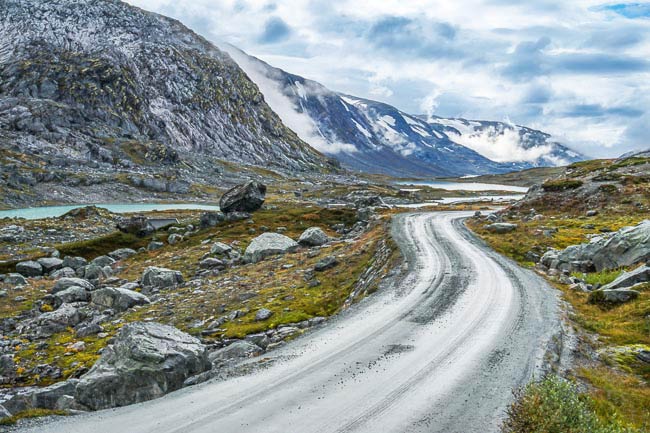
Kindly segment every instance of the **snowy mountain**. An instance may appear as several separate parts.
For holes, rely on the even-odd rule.
[[[258,85],[272,108],[281,116],[284,122],[304,140],[320,151],[337,159],[351,169],[397,176],[456,176],[506,172],[541,166],[561,165],[584,159],[582,155],[552,141],[548,134],[527,128],[498,122],[470,121],[463,119],[448,119],[407,114],[387,104],[334,92],[318,83],[273,67],[231,46],[223,47]]]

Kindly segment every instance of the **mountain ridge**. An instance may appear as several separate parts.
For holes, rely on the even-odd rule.
[[[258,85],[274,109],[303,139],[322,152],[341,161],[346,166],[353,169],[397,176],[452,176],[500,173],[560,163],[569,163],[584,159],[579,153],[550,140],[550,135],[530,128],[491,121],[477,121],[408,114],[388,104],[333,91],[317,82],[275,67],[228,44],[221,45]],[[471,148],[472,141],[497,141],[503,137],[507,140],[519,140],[522,144],[515,150],[523,157],[522,161],[494,161]]]

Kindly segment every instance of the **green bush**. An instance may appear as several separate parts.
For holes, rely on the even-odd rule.
[[[599,419],[592,409],[589,397],[579,393],[576,386],[572,383],[556,376],[549,376],[538,382],[534,382],[522,389],[515,392],[515,402],[508,408],[506,413],[507,417],[501,427],[502,433],[632,433],[636,431],[621,425],[616,419],[606,422]]]
[[[555,180],[551,180],[543,183],[542,186],[543,190],[549,192],[553,192],[562,191],[579,188],[584,183],[580,180],[566,179],[559,179]]]

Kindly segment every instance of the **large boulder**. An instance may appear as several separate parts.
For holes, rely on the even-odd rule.
[[[115,288],[107,287],[95,291],[91,293],[91,302],[96,305],[105,308],[109,308],[119,312],[124,311],[137,305],[143,305],[151,303],[148,297],[138,292],[132,290],[121,288]]]
[[[117,229],[125,233],[128,233],[143,237],[148,235],[154,232],[155,228],[149,221],[146,217],[142,216],[134,216],[129,218],[122,218],[117,224]]]
[[[646,265],[640,267],[629,272],[624,272],[612,282],[602,287],[603,290],[626,288],[631,287],[639,283],[644,283],[650,281],[650,267]]]
[[[627,289],[601,289],[590,293],[589,298],[589,302],[595,304],[621,304],[636,299],[640,295],[639,291]]]
[[[87,261],[85,258],[77,256],[76,257],[72,256],[66,256],[63,260],[62,266],[65,267],[69,267],[75,270],[76,270],[85,266],[89,263]]]
[[[160,267],[147,267],[143,273],[141,283],[143,288],[148,290],[155,289],[162,289],[177,286],[183,284],[184,280],[180,271],[178,271]]]
[[[254,238],[246,249],[244,256],[244,260],[252,263],[256,263],[271,255],[283,254],[296,251],[299,246],[295,241],[288,237],[277,233],[265,233],[255,238]]]
[[[6,285],[7,284],[15,286],[22,285],[26,285],[27,281],[24,276],[18,273],[9,273],[9,274],[5,276],[3,281]]]
[[[323,230],[318,227],[310,227],[303,232],[299,238],[298,241],[299,244],[309,246],[320,246],[328,242],[329,238],[327,234]]]
[[[30,277],[41,276],[43,273],[43,268],[41,264],[36,261],[24,261],[16,264],[16,272],[26,277]]]
[[[153,399],[180,388],[188,377],[204,372],[210,368],[206,347],[197,339],[175,328],[157,323],[134,322],[124,326],[115,338],[114,344],[106,347],[101,356],[88,373],[81,377],[76,389],[76,398],[78,402],[94,410],[123,406]]]
[[[95,286],[87,280],[80,278],[72,278],[62,278],[57,281],[54,285],[51,291],[52,294],[55,294],[68,288],[74,286],[81,287],[89,291],[95,290]]]
[[[546,253],[541,259],[541,263],[548,268],[584,272],[600,271],[633,265],[650,259],[650,220],[645,220],[636,226],[624,228],[614,233],[593,238],[589,243],[574,245],[560,251],[553,250]]]
[[[262,348],[252,342],[244,340],[233,342],[233,343],[225,347],[219,349],[209,354],[209,360],[214,363],[218,363],[231,360],[252,357],[258,355],[263,352]]]
[[[253,212],[257,210],[263,205],[267,188],[264,184],[254,181],[249,181],[244,184],[236,186],[228,191],[221,197],[219,205],[222,212],[226,213],[235,212]]]

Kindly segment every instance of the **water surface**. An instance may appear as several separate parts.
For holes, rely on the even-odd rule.
[[[36,207],[6,210],[0,211],[0,218],[10,217],[18,217],[28,219],[39,219],[60,216],[74,209],[87,206],[95,206],[103,208],[115,213],[127,213],[172,210],[219,210],[219,206],[190,203],[99,203],[97,204],[87,204],[55,206]]]

